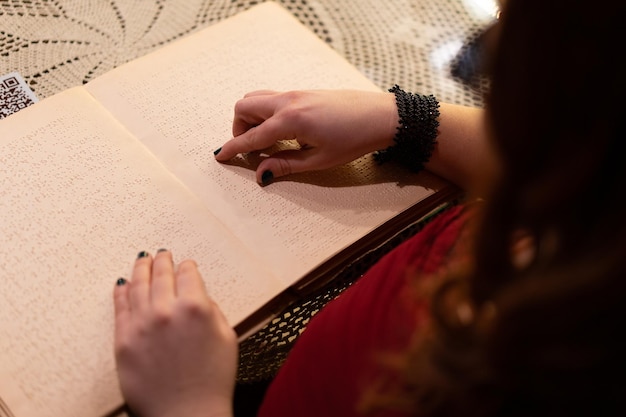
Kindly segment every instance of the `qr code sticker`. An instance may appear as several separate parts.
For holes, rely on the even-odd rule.
[[[12,114],[37,102],[37,98],[18,72],[13,72],[0,77],[0,120]]]

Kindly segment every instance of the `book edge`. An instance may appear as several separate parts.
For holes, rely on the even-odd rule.
[[[447,183],[440,189],[409,207],[376,228],[323,262],[268,301],[251,315],[247,317],[234,327],[240,341],[261,328],[287,308],[303,298],[328,284],[336,276],[369,251],[376,249],[413,224],[434,214],[445,205],[462,198],[464,194],[463,190],[451,183]]]

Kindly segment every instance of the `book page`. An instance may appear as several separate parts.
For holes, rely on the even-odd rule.
[[[0,397],[16,417],[78,417],[103,415],[122,402],[117,383],[113,351],[113,288],[117,277],[129,277],[135,255],[142,250],[154,252],[162,247],[172,249],[176,262],[189,257],[197,260],[209,292],[217,301],[233,326],[282,289],[282,284],[274,279],[262,263],[233,237],[180,182],[176,179],[82,89],[73,89],[42,101],[0,122],[0,174],[5,180],[0,191],[0,237],[4,243],[0,255],[2,286],[0,293]]]
[[[88,84],[86,88],[146,145],[180,179],[198,196],[209,209],[253,251],[265,260],[283,281],[291,283],[321,262],[406,208],[430,195],[446,183],[427,173],[416,175],[379,166],[369,156],[337,169],[283,178],[264,189],[256,183],[254,169],[258,162],[258,156],[237,159],[233,164],[220,164],[214,160],[213,151],[230,139],[234,105],[247,92],[260,89],[284,90],[326,88],[380,90],[277,3],[266,2],[234,17],[216,24],[113,71]]]

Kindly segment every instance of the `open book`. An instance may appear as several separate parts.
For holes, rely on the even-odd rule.
[[[61,92],[0,121],[0,170],[3,181],[0,190],[0,267],[3,275],[0,290],[0,417],[105,416],[123,403],[117,382],[113,352],[113,289],[116,278],[129,275],[136,252],[170,248],[177,262],[187,257],[197,260],[209,292],[241,335],[258,323],[259,314],[287,291],[300,291],[325,275],[333,261],[344,262],[353,251],[361,251],[402,227],[413,216],[425,214],[450,197],[455,187],[426,171],[417,175],[389,166],[379,166],[368,156],[347,165],[322,172],[290,176],[263,188],[255,182],[254,168],[262,154],[244,155],[229,164],[216,163],[212,152],[230,137],[234,103],[248,91],[262,89],[344,88],[378,90],[373,84],[283,8],[270,1],[186,37],[144,57],[124,65],[83,86]]]

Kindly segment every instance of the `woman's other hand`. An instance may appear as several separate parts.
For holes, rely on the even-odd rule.
[[[115,351],[121,390],[130,408],[141,417],[182,416],[201,416],[224,417],[232,415],[232,403],[238,356],[237,336],[217,306],[206,293],[202,279],[195,262],[188,260],[181,263],[176,267],[169,251],[159,251],[154,258],[145,252],[141,252],[135,263],[130,283],[120,278],[114,292],[115,306]]]

